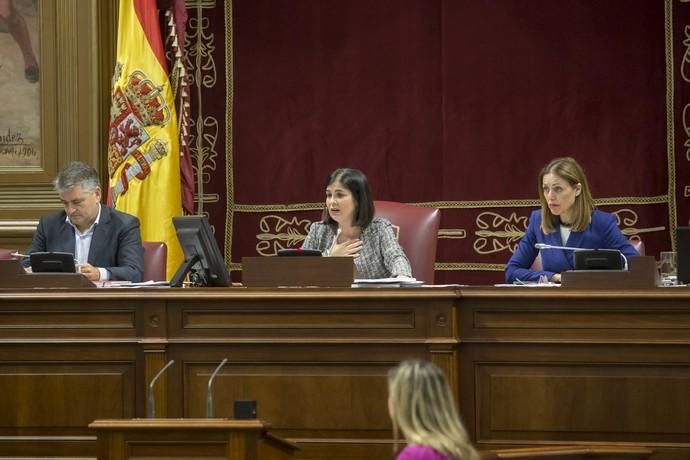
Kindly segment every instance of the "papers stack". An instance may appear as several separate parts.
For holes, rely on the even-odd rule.
[[[392,277],[390,278],[366,279],[355,279],[351,287],[368,287],[372,288],[391,287],[415,287],[423,285],[423,281],[419,281],[414,278],[402,277]]]
[[[170,283],[167,281],[151,281],[138,282],[136,283],[128,281],[112,281],[96,282],[97,287],[108,288],[133,288],[156,287],[170,287]]]

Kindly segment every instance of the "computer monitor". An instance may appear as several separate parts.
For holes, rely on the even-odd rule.
[[[574,252],[574,266],[575,270],[623,270],[625,266],[625,261],[624,257],[620,251],[613,249],[595,249],[593,250],[579,250]]]
[[[75,260],[73,254],[66,252],[36,252],[29,255],[31,268],[33,273],[76,273]]]
[[[197,286],[230,286],[230,280],[229,273],[225,265],[224,260],[213,234],[206,216],[184,216],[180,217],[173,217],[173,223],[176,229],[177,236],[183,251],[185,259],[171,280],[171,286],[180,287],[188,273],[193,284]]]

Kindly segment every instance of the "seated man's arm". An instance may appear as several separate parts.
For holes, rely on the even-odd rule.
[[[110,267],[105,267],[110,274],[109,279],[114,280],[122,280],[136,282],[141,282],[143,277],[143,271],[144,263],[139,220],[131,216],[127,216],[132,218],[126,220],[121,230],[118,234],[116,261],[116,266]]]

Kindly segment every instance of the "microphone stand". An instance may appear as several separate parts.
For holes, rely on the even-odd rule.
[[[220,370],[226,363],[228,360],[228,358],[224,358],[220,364],[216,368],[212,374],[208,381],[207,388],[206,413],[206,417],[209,418],[213,417],[213,405],[212,388],[212,384],[215,377]]]
[[[154,376],[149,385],[149,411],[148,415],[150,419],[155,417],[155,405],[154,390],[153,392],[154,385],[157,380],[163,373],[169,367],[174,363],[174,360],[170,360],[158,373]]]
[[[576,251],[589,250],[591,249],[563,246],[554,245],[543,243],[535,243],[534,246],[535,248],[540,250],[545,249],[559,249],[563,250]]]

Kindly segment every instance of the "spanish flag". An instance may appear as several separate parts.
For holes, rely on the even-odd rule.
[[[120,0],[116,65],[112,85],[112,103],[110,117],[108,154],[109,180],[108,201],[116,209],[137,216],[141,222],[141,235],[143,241],[164,241],[168,247],[167,276],[169,280],[182,262],[183,256],[171,218],[182,215],[179,142],[175,107],[164,52],[156,0]]]

